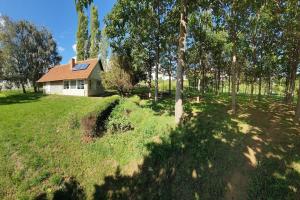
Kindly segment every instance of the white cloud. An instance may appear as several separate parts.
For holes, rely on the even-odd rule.
[[[58,46],[58,51],[61,52],[65,51],[65,50],[62,46]]]
[[[77,44],[76,43],[72,45],[72,48],[75,53],[78,52],[76,50],[76,46]]]

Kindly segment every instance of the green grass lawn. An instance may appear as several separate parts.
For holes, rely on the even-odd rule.
[[[263,97],[259,101],[255,99],[251,100],[245,95],[239,95],[239,115],[230,116],[230,99],[226,94],[217,96],[207,95],[198,104],[193,97],[186,95],[185,104],[186,117],[183,125],[175,127],[173,123],[173,113],[174,97],[164,98],[157,103],[133,97],[121,100],[111,115],[107,133],[105,136],[88,143],[82,140],[82,131],[78,129],[69,129],[69,122],[73,115],[79,117],[103,104],[110,102],[114,97],[97,98],[54,96],[46,96],[30,93],[25,95],[16,93],[1,93],[0,101],[0,199],[63,198],[70,197],[80,199],[235,199],[297,199],[300,195],[300,125],[293,122],[293,106],[285,106],[278,98]]]
[[[87,143],[82,141],[82,134],[80,130],[73,130],[68,128],[68,122],[71,117],[75,115],[81,116],[103,103],[110,101],[112,97],[100,98],[75,97],[59,96],[46,96],[30,93],[25,95],[16,93],[1,94],[0,102],[0,199],[15,199],[17,198],[26,199],[35,197],[40,194],[46,193],[51,197],[63,182],[74,176],[83,188],[90,199],[93,192],[95,183],[101,183],[105,175],[112,174],[118,166],[125,166],[132,161],[139,160],[147,153],[145,143],[152,139],[133,131],[125,133],[121,135],[113,134],[109,134],[102,138],[92,143]],[[146,112],[152,120],[156,121],[167,120],[166,124],[171,121],[170,117],[162,117],[151,115],[151,112]]]

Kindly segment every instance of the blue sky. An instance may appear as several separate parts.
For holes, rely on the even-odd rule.
[[[43,26],[47,28],[53,35],[58,45],[58,49],[60,54],[63,58],[62,63],[67,63],[71,57],[75,56],[75,53],[72,47],[76,42],[77,20],[77,16],[75,7],[74,0],[0,0],[0,14],[8,16],[14,20],[19,20],[24,19],[30,21],[39,26]],[[95,5],[98,7],[99,13],[100,26],[103,27],[103,20],[106,14],[108,14],[112,8],[116,0],[94,0]]]

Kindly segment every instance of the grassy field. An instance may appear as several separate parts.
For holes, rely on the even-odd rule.
[[[86,199],[298,199],[300,195],[300,126],[292,121],[293,106],[285,106],[279,98],[264,97],[259,100],[251,100],[245,95],[239,95],[239,113],[235,118],[229,114],[230,100],[227,95],[212,96],[208,94],[197,104],[192,97],[186,96],[185,103],[186,119],[183,125],[175,127],[173,123],[173,97],[161,99],[158,103],[133,97],[122,100],[112,113],[109,121],[107,135],[89,143],[82,141],[82,133],[80,129],[69,129],[69,121],[74,115],[79,117],[99,106],[108,102],[115,97],[96,98],[78,97],[46,96],[30,93],[25,95],[16,93],[2,93],[0,100],[0,199],[31,199],[35,198],[46,199],[73,198]]]
[[[80,130],[73,130],[68,127],[68,122],[71,117],[75,115],[81,116],[100,104],[110,101],[111,97],[101,98],[70,97],[58,96],[46,96],[30,93],[25,95],[12,93],[9,94],[5,93],[0,98],[0,199],[31,199],[39,195],[48,195],[48,197],[54,196],[56,191],[60,191],[61,185],[66,181],[75,179],[84,189],[89,199],[93,193],[95,183],[101,183],[106,175],[114,173],[118,166],[123,167],[133,161],[142,159],[143,155],[147,154],[147,148],[143,145],[151,139],[152,135],[143,135],[134,131],[128,132],[121,135],[109,134],[102,138],[92,143],[86,143],[82,141],[82,134]],[[168,120],[160,127],[163,132],[164,126],[167,126],[170,117],[160,117],[143,110],[140,114],[147,113],[143,116],[149,115],[148,119],[155,121],[161,121]],[[159,135],[164,133],[162,132],[156,134]]]

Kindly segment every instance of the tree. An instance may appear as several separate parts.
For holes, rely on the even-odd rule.
[[[298,94],[297,107],[296,105],[295,117],[296,121],[300,122],[300,79],[299,81]]]
[[[111,69],[110,70],[106,72],[102,72],[101,76],[102,78],[102,82],[105,88],[112,89],[116,89],[119,93],[119,94],[123,96],[126,92],[129,92],[132,88],[133,86],[132,81],[132,77],[131,75],[126,68],[126,58],[119,56],[115,54],[111,57],[110,64]]]
[[[28,79],[30,80],[33,86],[35,92],[37,92],[37,84],[36,82],[47,69],[48,68],[58,64],[61,60],[61,56],[58,55],[57,49],[57,45],[53,38],[52,34],[51,34],[47,29],[43,28],[39,30],[37,29],[33,35],[33,41],[34,39],[33,45],[31,49],[31,59],[26,62],[28,62],[30,66],[29,67],[30,70]]]
[[[89,37],[88,32],[88,20],[87,16],[85,16],[84,12],[80,11],[78,14],[78,22],[77,39],[76,51],[77,53],[77,60],[82,60],[86,59],[86,55],[87,56],[85,52],[86,52],[85,49],[87,48],[86,45],[88,41]]]
[[[106,33],[106,28],[104,27],[101,32],[101,37],[99,45],[100,51],[100,56],[104,69],[104,71],[107,71],[108,69],[108,61],[107,63],[108,55],[109,41],[107,36]]]
[[[188,15],[187,10],[187,0],[181,0],[180,3],[180,27],[179,44],[179,48],[178,63],[176,71],[177,76],[176,85],[175,106],[175,120],[176,124],[178,124],[182,121],[183,113],[183,72],[185,68],[186,62],[185,57],[187,30],[187,19]]]
[[[3,73],[4,79],[13,82],[17,85],[21,85],[24,93],[26,93],[25,85],[30,81],[33,86],[35,91],[37,91],[37,87],[36,82],[45,71],[49,67],[53,66],[59,63],[61,59],[57,52],[56,44],[51,33],[44,28],[39,28],[27,21],[12,22],[8,17],[4,17],[5,23],[5,27],[0,27],[0,49],[2,57]]]
[[[88,6],[94,1],[92,0],[75,0],[76,9],[78,12],[82,12],[84,8],[88,8]]]
[[[99,53],[99,46],[100,34],[99,25],[98,14],[98,10],[96,6],[94,5],[92,5],[91,10],[91,37],[90,41],[91,43],[89,53],[90,51],[90,56],[91,58],[95,58],[98,57]]]
[[[132,65],[139,71],[143,71],[148,74],[147,79],[149,90],[149,98],[151,93],[151,83],[152,73],[154,70],[155,78],[155,93],[154,98],[156,102],[158,99],[158,94],[159,90],[158,85],[158,72],[161,67],[162,51],[165,41],[166,34],[165,28],[169,28],[172,26],[165,26],[165,24],[170,18],[169,14],[172,13],[172,8],[175,1],[169,0],[160,1],[156,0],[145,0],[141,1],[133,0],[123,0],[117,2],[112,11],[107,17],[105,21],[106,24],[107,34],[111,41],[111,46],[113,50],[123,54],[124,53],[124,49],[129,48],[131,52],[128,52],[132,58]]]
[[[293,99],[295,90],[296,80],[297,69],[300,61],[300,51],[299,47],[300,43],[300,38],[299,34],[300,26],[300,10],[299,1],[295,0],[287,0],[278,5],[281,18],[280,19],[280,23],[282,34],[282,48],[283,56],[285,59],[287,69],[286,94],[286,102],[291,103]]]

